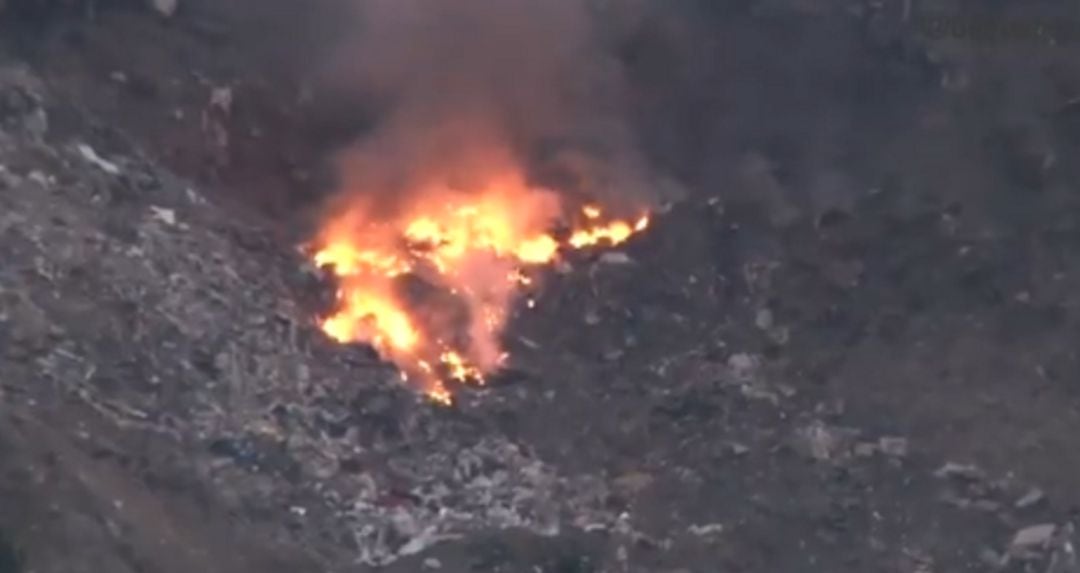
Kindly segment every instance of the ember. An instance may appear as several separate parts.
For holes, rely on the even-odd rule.
[[[557,260],[562,250],[617,245],[648,226],[646,215],[634,221],[606,221],[600,206],[584,206],[577,216],[567,217],[560,197],[552,191],[527,185],[523,177],[514,172],[491,177],[483,189],[460,192],[443,185],[431,185],[409,195],[414,198],[400,214],[387,220],[375,217],[362,203],[352,204],[330,220],[316,241],[313,262],[330,269],[339,280],[338,309],[321,323],[326,334],[341,343],[360,342],[371,344],[384,356],[399,365],[404,379],[416,382],[429,397],[446,404],[452,399],[448,383],[484,384],[485,376],[507,360],[499,339],[509,311],[522,287],[532,285],[537,268]],[[417,279],[449,296],[447,304],[425,300],[422,305],[405,292],[405,279]],[[555,224],[581,222],[561,241],[550,230]],[[455,316],[454,306],[464,308],[464,316]]]

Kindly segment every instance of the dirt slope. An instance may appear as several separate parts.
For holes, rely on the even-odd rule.
[[[516,370],[447,411],[414,399],[365,349],[334,347],[310,325],[324,286],[293,254],[289,240],[306,221],[286,217],[319,191],[323,153],[363,123],[362,113],[300,98],[304,76],[283,57],[276,29],[302,21],[289,1],[252,23],[239,3],[194,3],[168,24],[128,11],[104,11],[95,22],[55,21],[40,39],[17,38],[0,71],[0,567],[18,571],[364,571],[584,571],[1074,571],[1077,450],[1076,268],[1078,233],[1075,155],[1076,44],[928,37],[929,5],[901,26],[891,9],[776,2],[725,3],[695,23],[716,28],[718,41],[680,45],[663,25],[643,33],[633,69],[640,74],[642,125],[658,156],[692,184],[696,196],[658,216],[654,230],[626,248],[629,264],[584,255],[545,283],[536,312],[521,311],[508,337]],[[993,14],[1002,23],[1047,13],[1066,25],[1077,15],[1052,4],[1000,5]],[[224,87],[234,96],[229,114],[215,117],[210,99]],[[942,4],[936,13],[971,19],[969,7]],[[298,33],[299,52],[318,53],[314,36]]]

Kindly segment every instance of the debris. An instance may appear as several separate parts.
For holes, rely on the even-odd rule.
[[[736,456],[742,456],[747,454],[751,451],[749,447],[737,442],[732,442],[729,446],[732,454]]]
[[[1014,506],[1018,509],[1025,509],[1037,505],[1045,499],[1045,495],[1043,491],[1037,488],[1033,488],[1015,502]]]
[[[633,259],[623,252],[617,251],[612,251],[610,252],[606,252],[599,257],[598,262],[603,264],[614,265],[626,265],[634,263]]]
[[[1053,537],[1058,528],[1053,524],[1040,524],[1023,528],[1016,532],[1010,545],[1011,550],[1019,550],[1046,545]]]
[[[155,206],[151,206],[150,208],[153,218],[169,226],[175,226],[177,222],[176,215],[174,210]]]
[[[728,367],[732,372],[733,376],[740,381],[749,381],[760,364],[758,358],[747,353],[737,353],[730,356],[727,362]]]
[[[967,464],[961,464],[949,461],[935,472],[935,476],[941,478],[957,478],[970,481],[978,481],[984,479],[985,475],[980,469],[973,465]]]
[[[815,421],[799,431],[799,444],[804,452],[812,458],[819,461],[827,461],[835,458],[849,449],[852,440],[857,433],[855,430],[831,427],[819,421]]]
[[[988,547],[984,547],[978,552],[979,560],[989,567],[998,568],[1002,567],[1003,565],[1007,563],[1007,557],[1000,554]]]
[[[722,533],[725,529],[722,523],[711,523],[710,524],[700,525],[691,525],[688,529],[689,533],[701,537],[714,536]]]
[[[435,558],[427,558],[423,561],[422,566],[426,569],[437,570],[442,568],[442,562]]]
[[[93,148],[85,144],[78,144],[76,147],[83,158],[103,171],[111,175],[119,175],[121,171],[117,165],[102,158],[97,154]]]
[[[167,18],[175,15],[179,5],[179,0],[149,0],[151,8],[157,12],[158,14]]]
[[[774,323],[773,314],[771,310],[763,308],[757,311],[755,318],[755,325],[761,330],[767,331],[771,329]]]
[[[612,484],[614,488],[624,495],[636,495],[650,486],[655,481],[652,475],[642,472],[630,472],[615,479]]]
[[[218,87],[211,90],[209,105],[212,110],[215,110],[226,116],[231,114],[233,103],[233,90],[229,87]]]
[[[879,450],[879,445],[874,443],[866,442],[859,442],[853,448],[853,452],[856,457],[866,458],[874,456]]]
[[[883,454],[893,457],[903,457],[908,454],[909,444],[907,438],[897,437],[883,437],[879,439],[878,447]]]

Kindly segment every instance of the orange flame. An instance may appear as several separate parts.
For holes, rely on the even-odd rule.
[[[313,262],[332,271],[339,281],[338,310],[320,324],[325,333],[337,342],[367,342],[402,369],[403,379],[418,380],[425,393],[439,403],[450,403],[453,397],[447,386],[448,381],[484,384],[484,375],[499,367],[506,358],[498,339],[518,290],[533,283],[530,270],[558,259],[560,250],[619,244],[648,226],[647,216],[635,222],[617,221],[602,223],[603,211],[595,205],[582,208],[586,225],[561,242],[548,231],[561,217],[560,198],[550,191],[529,186],[516,171],[493,178],[485,187],[464,194],[436,184],[409,194],[415,199],[393,218],[373,217],[361,202],[355,202],[329,220],[319,234]],[[454,329],[427,319],[404,295],[398,281],[411,274],[453,295],[468,311],[465,340]]]

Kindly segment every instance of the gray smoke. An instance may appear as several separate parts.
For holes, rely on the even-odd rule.
[[[642,152],[631,124],[624,73],[607,40],[622,22],[633,22],[637,4],[628,1],[606,6],[587,0],[358,0],[360,27],[344,49],[332,73],[380,110],[373,130],[363,135],[344,156],[345,188],[394,197],[433,172],[464,185],[496,155],[509,154],[540,182],[619,207],[639,207],[672,192],[673,186],[655,173]]]

